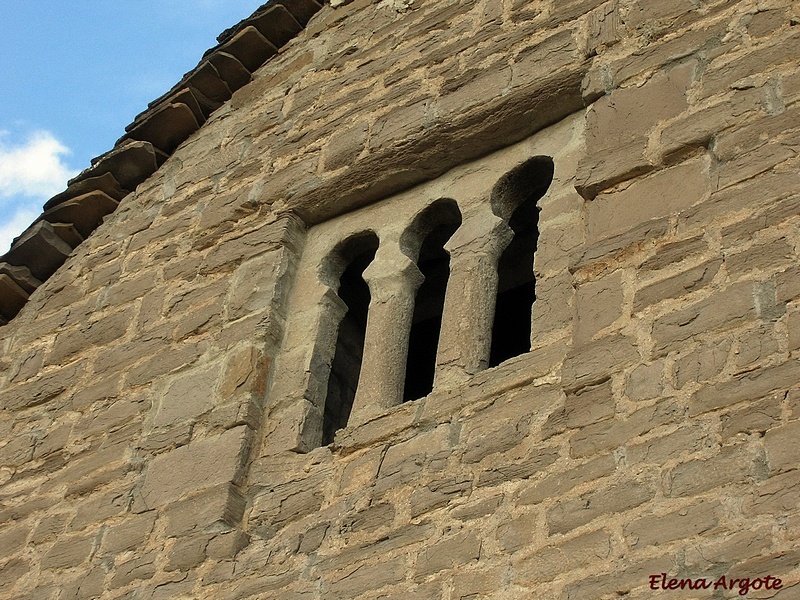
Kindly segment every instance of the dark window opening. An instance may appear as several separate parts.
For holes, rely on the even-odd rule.
[[[425,235],[418,252],[417,266],[425,278],[416,295],[414,313],[409,338],[403,399],[407,401],[424,397],[432,391],[436,364],[436,358],[446,291],[450,270],[450,258],[444,246],[462,222],[456,203],[450,200],[440,200],[429,207],[418,218],[412,228],[416,228],[420,235]]]
[[[536,203],[546,192],[553,178],[553,162],[549,157],[534,157],[505,175],[496,185],[492,195],[493,208],[498,215],[505,218],[513,231],[514,237],[501,256],[498,265],[498,291],[493,324],[489,366],[493,367],[513,357],[531,351],[531,317],[533,304],[536,298],[534,267],[534,256],[537,246],[539,232],[538,227],[539,208]]]
[[[339,280],[338,294],[347,307],[347,311],[339,325],[336,346],[328,381],[323,420],[322,445],[330,444],[338,430],[346,426],[352,409],[362,364],[368,310],[370,301],[369,287],[363,278],[363,272],[374,258],[377,247],[377,239],[373,235],[366,239],[362,238],[348,240],[349,244],[340,253],[341,259],[348,264]]]

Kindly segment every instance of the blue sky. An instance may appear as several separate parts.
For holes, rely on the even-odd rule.
[[[124,127],[153,100],[173,86],[184,73],[195,66],[205,50],[213,46],[217,35],[252,12],[267,0],[27,0],[22,2],[0,0],[0,191],[0,255],[8,250],[11,240],[32,222],[47,199],[66,188],[66,180],[90,165],[90,159],[110,149],[124,131]]]

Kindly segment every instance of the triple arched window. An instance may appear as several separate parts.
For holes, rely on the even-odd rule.
[[[531,311],[537,295],[534,259],[538,242],[538,203],[553,181],[554,165],[550,156],[534,156],[493,178],[478,170],[453,179],[451,185],[415,188],[393,198],[320,225],[310,231],[292,301],[291,315],[275,372],[290,369],[296,374],[281,376],[271,391],[293,416],[287,442],[298,452],[333,442],[337,431],[349,424],[360,424],[380,416],[390,406],[424,397],[436,389],[459,385],[476,373],[531,350]]]

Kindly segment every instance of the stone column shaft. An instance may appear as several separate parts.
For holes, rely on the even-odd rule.
[[[416,293],[424,278],[414,262],[402,253],[398,246],[392,245],[383,250],[379,250],[374,260],[364,272],[364,279],[369,285],[371,297],[366,328],[363,356],[358,384],[350,419],[351,424],[363,423],[374,415],[402,402],[410,331],[413,318]]]
[[[488,366],[491,344],[492,326],[497,293],[498,279],[497,265],[503,251],[513,238],[513,231],[502,219],[491,213],[468,218],[445,245],[445,249],[450,253],[450,272],[444,304],[441,330],[438,345],[434,389],[445,383],[449,385],[463,381]]]

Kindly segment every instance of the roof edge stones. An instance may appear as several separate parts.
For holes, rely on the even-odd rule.
[[[205,53],[199,63],[165,94],[155,100],[125,128],[125,133],[110,151],[92,160],[91,166],[69,181],[66,190],[54,196],[44,204],[43,213],[13,242],[10,250],[0,257],[0,325],[4,325],[16,315],[26,303],[30,294],[61,266],[75,247],[83,241],[122,200],[155,172],[181,143],[201,127],[215,110],[231,98],[233,93],[250,82],[255,71],[274,56],[307,25],[312,16],[323,7],[317,0],[271,0],[260,7],[250,16],[220,34],[217,39],[218,44]]]

